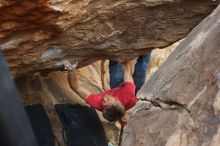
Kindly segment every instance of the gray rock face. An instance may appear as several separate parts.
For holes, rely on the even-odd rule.
[[[216,10],[198,25],[177,48],[166,61],[138,93],[138,97],[152,102],[154,106],[151,110],[141,110],[132,116],[125,130],[122,146],[216,146],[220,145],[220,120],[219,116],[220,112],[220,45],[220,5]]]
[[[86,65],[96,60],[105,58],[117,60],[125,60],[145,53],[149,49],[167,46],[186,36],[186,34],[214,9],[220,1],[204,0],[191,1],[189,0],[140,0],[135,1],[121,0],[117,1],[111,0],[101,0],[97,1],[93,0],[35,0],[31,1],[17,0],[1,0],[0,5],[0,12],[2,15],[0,19],[0,47],[6,56],[14,76],[19,76],[38,71],[52,70],[56,69],[61,70],[62,62],[63,59],[69,59],[73,62],[79,61],[79,68]]]

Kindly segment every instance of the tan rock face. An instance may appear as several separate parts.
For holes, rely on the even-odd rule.
[[[2,14],[0,20],[0,47],[6,56],[12,71],[15,76],[19,76],[37,71],[54,70],[61,70],[62,60],[68,58],[73,62],[79,61],[79,68],[99,59],[108,58],[118,60],[125,60],[139,55],[145,53],[147,49],[167,46],[186,36],[189,31],[215,8],[219,1],[205,0],[189,1],[191,0],[158,0],[134,1],[122,0],[118,1],[92,0],[81,0],[77,1],[71,0],[36,0],[32,1],[16,0],[0,0],[0,13]]]
[[[125,132],[122,146],[165,146],[200,146],[219,145],[219,127],[220,123],[219,114],[219,104],[220,58],[220,28],[220,5],[213,13],[199,24],[175,50],[166,61],[138,93],[138,97],[152,102],[154,106],[152,109],[148,110],[143,109],[138,112],[132,117],[127,126]]]
[[[156,49],[152,50],[151,56],[147,72],[147,77],[148,79],[152,76],[154,72],[158,70],[158,69],[166,60],[171,53],[172,53],[182,40],[181,40],[177,42],[168,47],[161,49]]]

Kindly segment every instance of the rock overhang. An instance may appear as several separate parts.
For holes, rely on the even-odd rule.
[[[13,75],[18,77],[24,75],[40,71],[55,70],[62,70],[62,59],[68,59],[74,62],[79,62],[79,68],[100,59],[111,59],[121,61],[127,60],[145,53],[150,49],[157,48],[161,48],[169,45],[184,37],[204,18],[216,7],[219,1],[209,1],[199,0],[195,1],[183,0],[132,1],[123,0],[117,1],[107,1],[81,0],[76,2],[72,0],[64,1],[50,0],[26,1],[18,0],[12,1],[6,0],[2,0],[0,10],[4,15],[0,20],[0,49],[4,52]]]

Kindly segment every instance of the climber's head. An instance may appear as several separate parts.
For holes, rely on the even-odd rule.
[[[113,96],[106,94],[105,93],[105,97],[104,95],[102,103],[103,109],[102,113],[104,118],[108,120],[110,122],[116,121],[122,118],[125,114],[125,109],[124,107],[118,99]]]

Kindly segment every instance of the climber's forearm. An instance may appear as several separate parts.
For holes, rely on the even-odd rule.
[[[80,88],[77,77],[76,76],[75,72],[68,72],[68,81],[71,89],[77,93],[77,95],[78,93],[80,97],[85,100],[90,93],[90,92],[82,88]]]
[[[79,90],[79,87],[78,80],[77,80],[75,72],[70,72],[69,70],[68,75],[68,81],[71,89],[75,91]]]
[[[80,88],[77,92],[77,93],[82,99],[86,100],[86,99],[91,93],[83,88]]]

